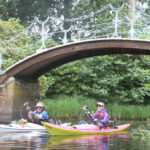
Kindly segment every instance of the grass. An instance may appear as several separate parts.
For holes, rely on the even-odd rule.
[[[150,105],[145,106],[141,105],[140,106],[138,105],[128,105],[110,104],[108,107],[109,112],[110,110],[110,115],[114,118],[116,118],[122,120],[148,120],[146,119],[150,118]]]
[[[85,116],[85,114],[83,110],[82,111],[82,106],[86,104],[87,105],[88,105],[90,110],[92,110],[93,106],[95,106],[96,102],[96,100],[92,99],[90,99],[80,96],[71,97],[67,96],[58,96],[60,97],[56,97],[52,99],[46,99],[42,100],[45,104],[47,108],[47,110],[49,113],[50,117],[55,118],[53,117],[60,118],[74,118]]]
[[[62,118],[70,120],[70,119],[77,118],[81,120],[82,119],[87,118],[82,108],[83,105],[87,105],[89,109],[91,112],[95,112],[96,111],[96,107],[95,106],[97,102],[95,99],[88,98],[81,96],[73,96],[73,97],[61,95],[61,96],[56,97],[51,99],[43,99],[42,101],[45,103],[46,107],[47,110],[51,118]],[[125,105],[114,103],[106,106],[106,108],[108,111],[111,117],[112,118],[116,118],[120,120],[147,120],[149,117],[150,119],[150,105],[145,106],[141,105]]]

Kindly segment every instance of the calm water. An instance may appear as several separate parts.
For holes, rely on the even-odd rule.
[[[10,134],[0,134],[0,150],[52,150],[149,150],[150,148],[150,130],[148,123],[134,123],[130,130],[128,132],[124,132],[115,134],[103,135],[96,135],[76,136],[54,136],[52,137],[48,135],[39,135],[39,133],[32,133],[20,134],[16,133]]]

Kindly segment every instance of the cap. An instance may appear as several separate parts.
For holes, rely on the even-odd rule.
[[[103,102],[99,102],[95,105],[98,106],[96,105],[104,106],[104,103]]]
[[[38,102],[36,105],[36,107],[45,107],[44,103],[42,102]]]

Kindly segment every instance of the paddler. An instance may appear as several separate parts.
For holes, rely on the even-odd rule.
[[[49,118],[48,113],[45,109],[45,106],[43,102],[38,102],[35,107],[36,107],[36,110],[32,111],[34,112],[30,111],[29,110],[28,116],[30,120],[34,123],[39,124],[41,124],[41,121],[48,121],[48,116]]]
[[[89,111],[85,112],[88,114],[89,118],[90,121],[95,124],[99,126],[101,130],[101,128],[107,128],[108,126],[109,121],[110,117],[108,113],[106,108],[104,107],[104,103],[103,102],[99,102],[96,104],[97,110],[92,116]],[[86,104],[83,108],[86,110],[86,106],[87,108]]]

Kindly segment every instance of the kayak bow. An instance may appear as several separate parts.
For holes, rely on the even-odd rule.
[[[66,127],[59,125],[49,123],[45,122],[42,122],[42,123],[48,131],[50,135],[84,135],[101,134],[106,134],[120,132],[125,130],[131,126],[131,124],[128,124],[118,125],[117,128],[108,128],[104,129],[106,128],[99,129],[99,127],[95,125],[91,124],[85,124],[70,126],[66,126]]]
[[[41,132],[47,132],[47,130],[43,126],[32,123],[28,123],[24,124],[20,125],[22,124],[10,124],[6,125],[4,124],[0,124],[0,133],[5,132],[3,133],[10,132],[8,133],[15,132],[23,133],[26,132],[34,132],[32,131]]]

